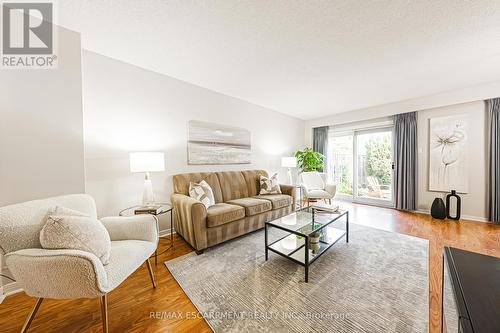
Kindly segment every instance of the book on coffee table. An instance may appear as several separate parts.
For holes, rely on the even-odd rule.
[[[141,214],[147,214],[158,215],[161,211],[161,206],[159,205],[153,205],[149,206],[145,206],[141,207],[135,209],[134,212],[136,215]]]
[[[312,203],[311,208],[331,213],[335,213],[339,212],[339,206],[337,205],[333,205],[320,202],[317,202],[313,204]]]

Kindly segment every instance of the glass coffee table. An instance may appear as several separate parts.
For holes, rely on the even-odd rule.
[[[336,243],[340,240],[345,237],[347,244],[349,241],[349,212],[344,210],[339,210],[336,212],[329,212],[319,209],[311,207],[306,207],[291,214],[270,222],[265,222],[265,259],[268,260],[268,251],[271,251],[284,257],[304,267],[305,269],[305,282],[308,283],[309,266],[324,253]],[[270,243],[269,242],[268,228],[276,228],[283,231],[287,234]],[[333,226],[331,224],[341,219],[345,219],[345,230]]]

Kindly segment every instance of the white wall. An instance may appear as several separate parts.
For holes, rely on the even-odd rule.
[[[396,103],[334,115],[327,117],[305,121],[305,145],[310,147],[312,140],[312,127],[336,125],[387,117],[395,114],[414,111],[418,111],[418,143],[419,149],[418,168],[418,190],[417,205],[419,210],[428,212],[434,198],[442,195],[441,193],[428,191],[429,125],[429,118],[457,114],[468,114],[470,119],[469,136],[470,157],[469,178],[469,193],[462,195],[462,217],[477,220],[487,220],[486,181],[486,113],[484,100],[500,96],[500,81],[459,90]]]
[[[80,34],[59,27],[58,31],[59,45],[57,53],[58,57],[58,68],[30,70],[17,69],[1,70],[0,83],[0,206],[40,198],[71,193],[81,193],[85,191],[83,145],[82,95],[81,82],[81,57]]]
[[[465,88],[412,99],[353,111],[335,114],[330,116],[307,120],[305,123],[305,144],[310,146],[312,141],[312,128],[315,127],[339,124],[378,118],[390,116],[396,114],[415,111],[424,110],[476,101],[482,101],[500,96],[500,81],[491,82],[472,86]]]
[[[128,153],[132,151],[165,151],[166,172],[152,174],[153,185],[158,201],[168,202],[172,189],[172,174],[199,171],[234,170],[260,168],[279,173],[282,180],[286,180],[286,171],[280,167],[281,156],[289,156],[303,145],[304,121],[187,83],[170,77],[149,71],[88,51],[83,51],[83,72],[85,147],[87,192],[96,199],[99,215],[117,214],[122,208],[139,203],[142,195],[143,174],[130,174]],[[202,120],[246,128],[251,132],[252,148],[252,164],[219,166],[187,166],[187,125],[189,120]],[[167,221],[162,221],[161,229],[169,228]]]
[[[59,39],[57,52],[58,60],[58,69],[42,70],[30,70],[20,69],[0,70],[0,206],[41,198],[65,194],[85,192],[81,71],[81,53],[80,34],[54,25]],[[5,290],[17,289],[6,279],[0,279],[2,285],[8,284]],[[0,254],[0,273],[9,275]],[[0,290],[0,302],[2,295],[2,290]]]
[[[482,220],[487,218],[486,191],[486,177],[487,173],[486,156],[486,110],[484,101],[473,102],[450,106],[420,111],[418,113],[418,197],[417,202],[419,210],[429,212],[433,199],[441,195],[441,193],[428,191],[428,178],[429,172],[428,168],[429,158],[429,119],[433,117],[456,115],[463,114],[468,116],[469,124],[468,134],[469,184],[469,192],[466,194],[459,194],[462,198],[462,213],[464,218],[468,218]]]

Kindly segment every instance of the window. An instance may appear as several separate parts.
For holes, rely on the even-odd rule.
[[[376,128],[368,129],[363,128],[359,129],[354,128],[335,130],[330,130],[327,158],[327,170],[329,177],[337,186],[338,197],[355,201],[383,205],[393,206],[393,187],[392,126],[387,124]]]

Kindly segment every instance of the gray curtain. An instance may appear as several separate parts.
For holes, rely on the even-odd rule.
[[[500,98],[496,98],[487,101],[488,117],[488,140],[487,144],[488,148],[488,203],[489,221],[500,222]]]
[[[395,168],[394,173],[395,204],[397,209],[410,210],[416,210],[417,180],[417,115],[415,111],[410,113],[399,114],[394,116],[394,137],[393,139]]]
[[[326,160],[327,155],[328,137],[328,132],[329,128],[328,126],[325,126],[321,127],[313,128],[313,150],[322,154],[325,156],[323,170],[320,171],[326,170],[327,161]]]

